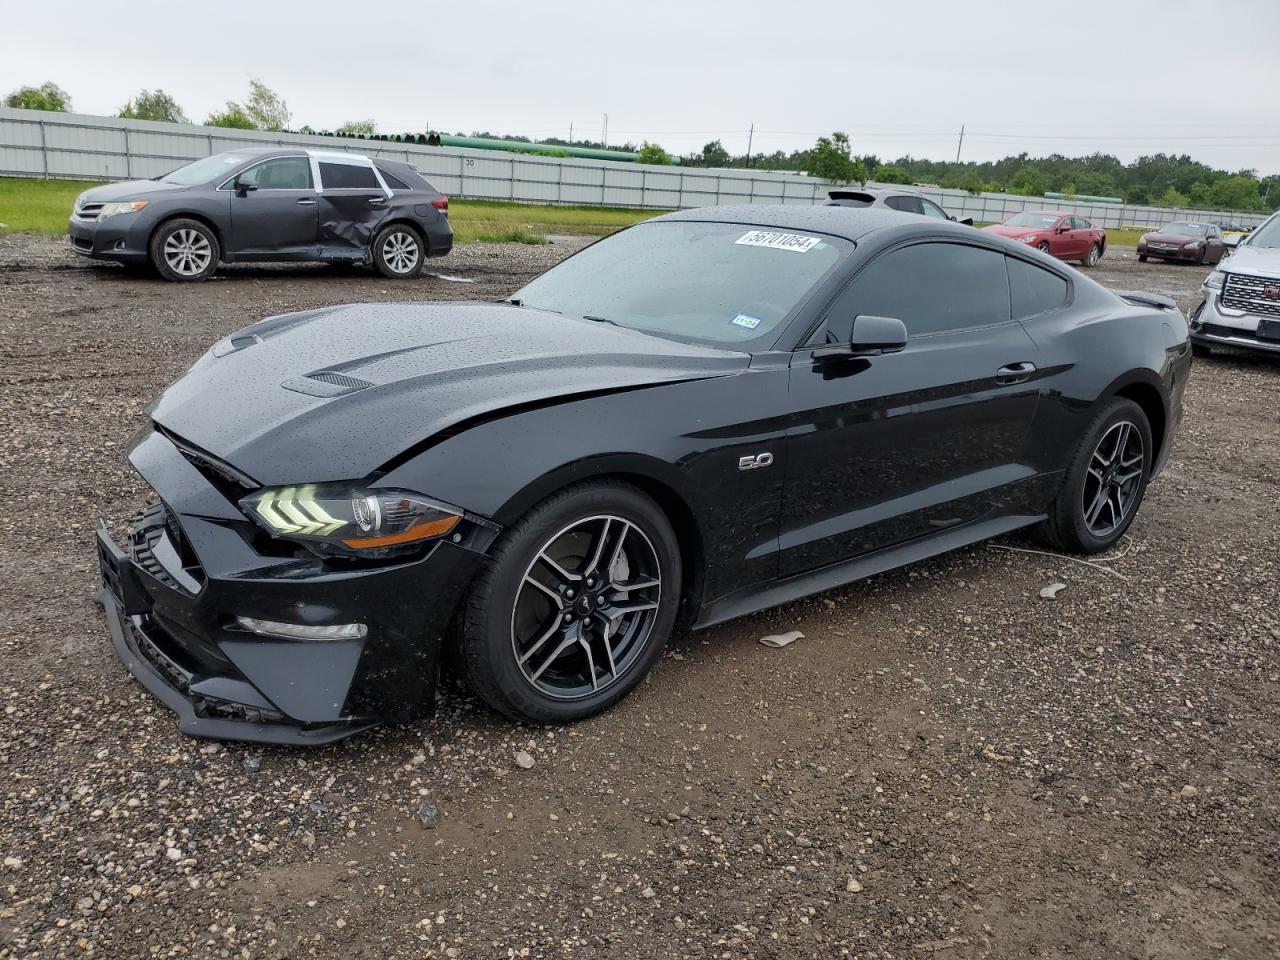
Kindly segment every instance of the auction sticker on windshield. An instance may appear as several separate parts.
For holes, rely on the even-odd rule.
[[[821,243],[820,238],[797,234],[755,230],[745,234],[737,240],[735,244],[764,247],[795,252],[804,253]]]

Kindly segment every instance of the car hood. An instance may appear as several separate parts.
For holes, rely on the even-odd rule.
[[[999,235],[1016,239],[1044,232],[1036,228],[1021,227],[1004,224],[995,224],[984,228],[985,231]]]
[[[106,202],[132,200],[163,193],[186,190],[185,186],[150,180],[133,180],[109,184],[89,189],[79,196],[82,200],[96,202]]]
[[[221,340],[154,401],[147,411],[159,426],[266,485],[360,479],[371,474],[409,448],[468,421],[567,398],[733,374],[749,366],[747,354],[680,343],[619,327],[501,303],[354,304],[270,318]]]
[[[1153,232],[1143,236],[1142,239],[1147,242],[1153,242],[1182,245],[1199,240],[1204,241],[1203,237],[1191,237],[1183,235],[1171,234],[1165,234],[1158,232]]]
[[[1247,245],[1243,247],[1237,247],[1221,265],[1221,269],[1229,273],[1243,273],[1271,278],[1280,278],[1280,248],[1257,248]]]

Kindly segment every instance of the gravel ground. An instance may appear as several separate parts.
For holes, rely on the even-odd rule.
[[[1280,956],[1280,576],[1280,365],[1244,356],[1197,362],[1175,455],[1108,569],[998,547],[1035,547],[1022,538],[984,545],[676,641],[651,679],[611,713],[566,729],[530,729],[503,722],[455,690],[432,720],[309,751],[206,743],[179,736],[174,719],[116,663],[94,593],[93,519],[125,517],[148,497],[121,457],[144,403],[221,335],[268,314],[347,301],[501,296],[569,248],[469,245],[439,264],[441,277],[400,284],[319,267],[235,269],[202,286],[173,286],[78,262],[56,241],[0,236],[0,818],[0,957],[392,958],[451,957],[1272,957]],[[1131,250],[1115,249],[1093,274],[1108,285],[1165,292],[1189,308],[1203,270],[1137,263]],[[792,628],[806,637],[781,651],[757,644],[759,636]],[[1066,585],[1053,601],[1038,596],[1050,582]]]

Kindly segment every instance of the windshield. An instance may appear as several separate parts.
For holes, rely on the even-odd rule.
[[[1251,248],[1280,248],[1280,217],[1273,216],[1261,226],[1249,233],[1247,237],[1247,246]]]
[[[1162,227],[1157,231],[1163,234],[1176,236],[1199,237],[1205,236],[1207,228],[1204,224],[1185,222],[1173,222]]]
[[[735,346],[776,333],[782,321],[853,245],[843,240],[786,228],[763,229],[742,224],[666,221],[644,223],[600,241],[541,275],[513,296],[524,305],[581,317],[596,318],[656,335]]]
[[[1052,228],[1059,218],[1058,214],[1048,214],[1024,212],[1016,215],[1006,221],[1006,225],[1018,227],[1045,229]]]
[[[214,155],[188,164],[158,178],[161,182],[185,186],[197,185],[209,182],[223,174],[228,174],[236,167],[252,159],[252,155],[230,152]]]

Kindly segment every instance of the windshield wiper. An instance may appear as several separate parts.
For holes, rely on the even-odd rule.
[[[617,326],[622,326],[622,325],[612,320],[605,317],[596,315],[585,314],[581,316],[585,320]]]

